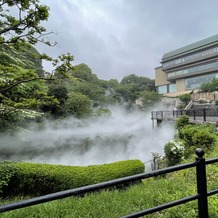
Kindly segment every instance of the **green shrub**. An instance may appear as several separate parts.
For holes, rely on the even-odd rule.
[[[215,139],[213,135],[215,126],[214,124],[202,124],[198,125],[189,125],[185,126],[178,131],[178,138],[183,141],[184,141],[185,148],[185,152],[184,157],[187,158],[192,154],[193,154],[196,148],[199,147],[206,149],[211,148],[215,143]]]
[[[180,129],[189,124],[190,124],[189,121],[189,117],[187,115],[183,115],[179,117],[176,122],[176,129]]]
[[[184,153],[185,149],[184,144],[180,141],[173,140],[164,145],[164,150],[166,161],[168,166],[172,166],[177,164],[180,163],[184,156]]]
[[[184,94],[179,96],[178,95],[179,100],[184,104],[187,105],[192,99],[191,94]]]
[[[0,162],[0,196],[3,192],[4,188],[8,186],[9,183],[13,177],[15,173],[16,169],[16,167],[11,163],[13,162],[3,161],[5,162]]]
[[[79,187],[111,180],[137,174],[144,172],[144,165],[141,161],[137,160],[128,160],[126,161],[121,161],[109,164],[98,165],[82,166],[70,166],[54,165],[46,164],[28,163],[22,162],[14,163],[17,169],[15,175],[8,185],[6,191],[4,192],[9,193],[12,195],[16,194],[35,195],[42,195],[46,194]]]
[[[193,136],[198,130],[199,132],[199,130],[198,126],[192,125],[188,125],[180,129],[179,130],[178,135],[180,139],[184,140],[186,145],[189,147],[193,146],[194,145],[193,140]]]
[[[196,132],[193,136],[193,144],[197,147],[209,149],[213,147],[215,144],[215,137],[210,133],[204,130],[200,130]]]
[[[109,109],[105,108],[100,108],[94,113],[98,116],[105,117],[110,117],[112,113]]]

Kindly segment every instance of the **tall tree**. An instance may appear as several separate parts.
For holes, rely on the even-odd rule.
[[[161,96],[157,93],[152,91],[144,91],[140,93],[140,97],[142,101],[143,105],[143,108],[146,109],[153,106],[161,100]]]
[[[28,44],[34,45],[40,42],[50,46],[54,46],[57,42],[51,43],[45,36],[52,33],[47,31],[46,28],[41,25],[42,21],[47,21],[49,16],[49,7],[45,5],[40,4],[39,0],[3,0],[0,4],[0,18],[1,16],[0,25],[0,45],[7,45],[7,49],[11,49],[10,44],[17,48],[15,49],[23,50],[23,47],[30,45]],[[38,77],[34,79],[52,79],[55,72],[57,72],[63,76],[66,76],[66,72],[72,69],[71,63],[74,59],[70,53],[66,53],[68,54],[59,55],[57,59],[54,59],[45,54],[32,57],[35,59],[44,59],[52,62],[54,69],[49,78]],[[17,13],[13,13],[14,10],[17,10]],[[13,14],[17,14],[17,16],[13,16]],[[32,82],[33,79],[34,78],[30,78]],[[24,48],[26,52],[27,50]]]
[[[96,75],[92,73],[92,71],[89,67],[89,66],[83,63],[77,65],[76,64],[71,72],[70,72],[72,76],[76,78],[80,81],[92,82],[96,82],[98,79]]]
[[[92,113],[92,103],[90,99],[86,96],[80,93],[72,92],[68,94],[68,98],[65,105],[65,109],[66,115],[72,115],[78,118],[84,118],[88,116]]]
[[[146,77],[140,76],[138,76],[134,74],[130,74],[130,75],[125,76],[121,81],[120,83],[124,85],[133,85],[135,90],[138,91],[155,91],[155,87],[154,80],[150,79]]]
[[[33,114],[40,109],[42,105],[52,105],[58,103],[53,96],[48,96],[45,84],[40,81],[52,80],[68,76],[67,72],[73,68],[71,63],[74,59],[70,53],[59,55],[57,59],[52,58],[45,54],[40,54],[35,51],[32,45],[34,45],[39,42],[52,46],[56,44],[46,40],[45,36],[51,33],[46,30],[41,24],[43,22],[48,20],[49,14],[49,9],[47,6],[40,4],[39,0],[2,0],[0,3],[0,49],[1,53],[0,70],[0,122],[4,123],[4,126],[16,120],[20,117],[25,117],[27,110],[31,110],[30,112]],[[42,58],[52,62],[54,69],[47,78],[43,73],[41,62]],[[20,61],[18,57],[25,56],[29,58],[23,58],[27,61]],[[30,117],[34,117],[32,114]]]

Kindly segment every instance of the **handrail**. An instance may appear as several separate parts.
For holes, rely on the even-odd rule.
[[[206,173],[206,165],[218,162],[218,158],[210,159],[205,161],[204,157],[204,151],[198,147],[195,152],[197,156],[196,161],[165,168],[153,171],[149,173],[143,173],[135,175],[104,182],[98,184],[90,185],[73,189],[63,191],[34,198],[0,206],[0,213],[26,207],[51,201],[64,198],[71,196],[75,196],[111,187],[118,185],[126,184],[143,179],[145,179],[185,169],[190,168],[196,167],[197,183],[197,194],[195,195],[180,199],[164,204],[135,213],[124,216],[125,218],[140,217],[149,214],[181,204],[194,200],[198,200],[198,212],[199,218],[208,218],[208,206],[207,197],[218,193],[218,189],[207,192]]]
[[[201,108],[197,109],[187,109],[189,110],[184,109],[165,111],[152,111],[151,114],[151,119],[154,120],[161,120],[177,118],[181,116],[182,115],[186,115],[193,119],[194,121],[199,120],[203,121],[204,122],[211,122],[215,123],[218,122],[218,109],[214,108]]]
[[[191,108],[193,106],[194,102],[192,99],[187,105],[185,108],[185,110],[187,110]]]
[[[123,218],[134,218],[139,217],[150,214],[156,212],[157,212],[161,210],[171,208],[171,207],[186,203],[191,201],[196,200],[199,198],[199,195],[193,195],[195,196],[191,196],[174,201],[164,204],[151,208],[148,209],[143,211],[137,212],[136,213],[127,215],[122,217]]]
[[[72,196],[75,196],[107,188],[127,183],[149,178],[168,173],[196,166],[197,162],[190,162],[192,163],[188,163],[161,169],[147,173],[143,173],[118,179],[113,180],[96,184],[81,187],[73,189],[58,192],[30,199],[1,206],[0,207],[0,213],[25,207],[32,206],[38,204],[60,199]]]

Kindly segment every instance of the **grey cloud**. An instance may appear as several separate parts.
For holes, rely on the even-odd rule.
[[[216,34],[218,16],[217,11],[218,3],[216,0],[202,1],[195,0],[191,1],[167,0],[164,1],[160,0],[153,1],[147,0],[83,0],[43,0],[41,2],[51,7],[51,15],[49,21],[45,24],[48,30],[55,30],[58,34],[51,37],[59,43],[55,48],[46,48],[39,45],[39,51],[45,51],[51,55],[56,56],[62,53],[71,52],[75,57],[75,64],[85,62],[100,79],[108,79],[115,78],[119,80],[123,78],[123,76],[134,73],[153,78],[154,76],[154,68],[158,66],[164,53],[196,41],[210,36]]]

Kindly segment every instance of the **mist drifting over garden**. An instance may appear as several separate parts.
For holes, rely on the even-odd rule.
[[[1,152],[0,156],[1,160],[26,161],[31,162],[57,164],[68,165],[78,165],[82,166],[87,165],[109,163],[121,160],[136,159],[146,162],[152,159],[152,152],[157,152],[163,154],[164,144],[173,138],[175,130],[171,124],[163,124],[163,127],[153,129],[150,114],[138,111],[133,111],[129,112],[117,107],[111,108],[112,115],[107,117],[90,118],[85,120],[80,120],[72,117],[67,119],[50,122],[48,120],[40,130],[33,129],[30,131],[19,132],[20,141],[14,140],[15,138],[11,136],[1,136],[0,145]]]
[[[70,165],[81,165],[100,164],[129,159],[139,159],[145,162],[151,159],[151,152],[163,153],[164,143],[173,138],[173,130],[169,127],[153,131],[150,113],[146,114],[145,110],[161,100],[161,96],[156,92],[155,80],[144,76],[146,72],[140,71],[143,76],[136,75],[137,69],[120,79],[114,79],[111,74],[106,75],[110,80],[103,80],[98,78],[99,72],[94,72],[83,60],[80,64],[74,62],[78,55],[67,51],[55,57],[50,56],[37,50],[37,43],[53,47],[57,43],[44,36],[50,35],[53,31],[49,31],[44,24],[49,18],[50,10],[46,5],[33,1],[28,1],[24,4],[19,1],[14,1],[9,3],[5,2],[1,6],[3,28],[0,34],[4,45],[1,49],[0,69],[1,73],[0,77],[0,160],[25,161],[41,163],[48,163]],[[43,68],[42,62],[48,62],[52,67],[48,72]],[[111,66],[106,62],[101,73],[106,73],[105,69]],[[117,68],[116,75],[123,76]],[[20,25],[13,26],[16,19]],[[113,105],[121,105],[127,110]],[[129,110],[138,106],[137,110]],[[31,24],[27,20],[34,20]],[[138,100],[141,104],[135,104]],[[25,32],[28,27],[28,33]]]

